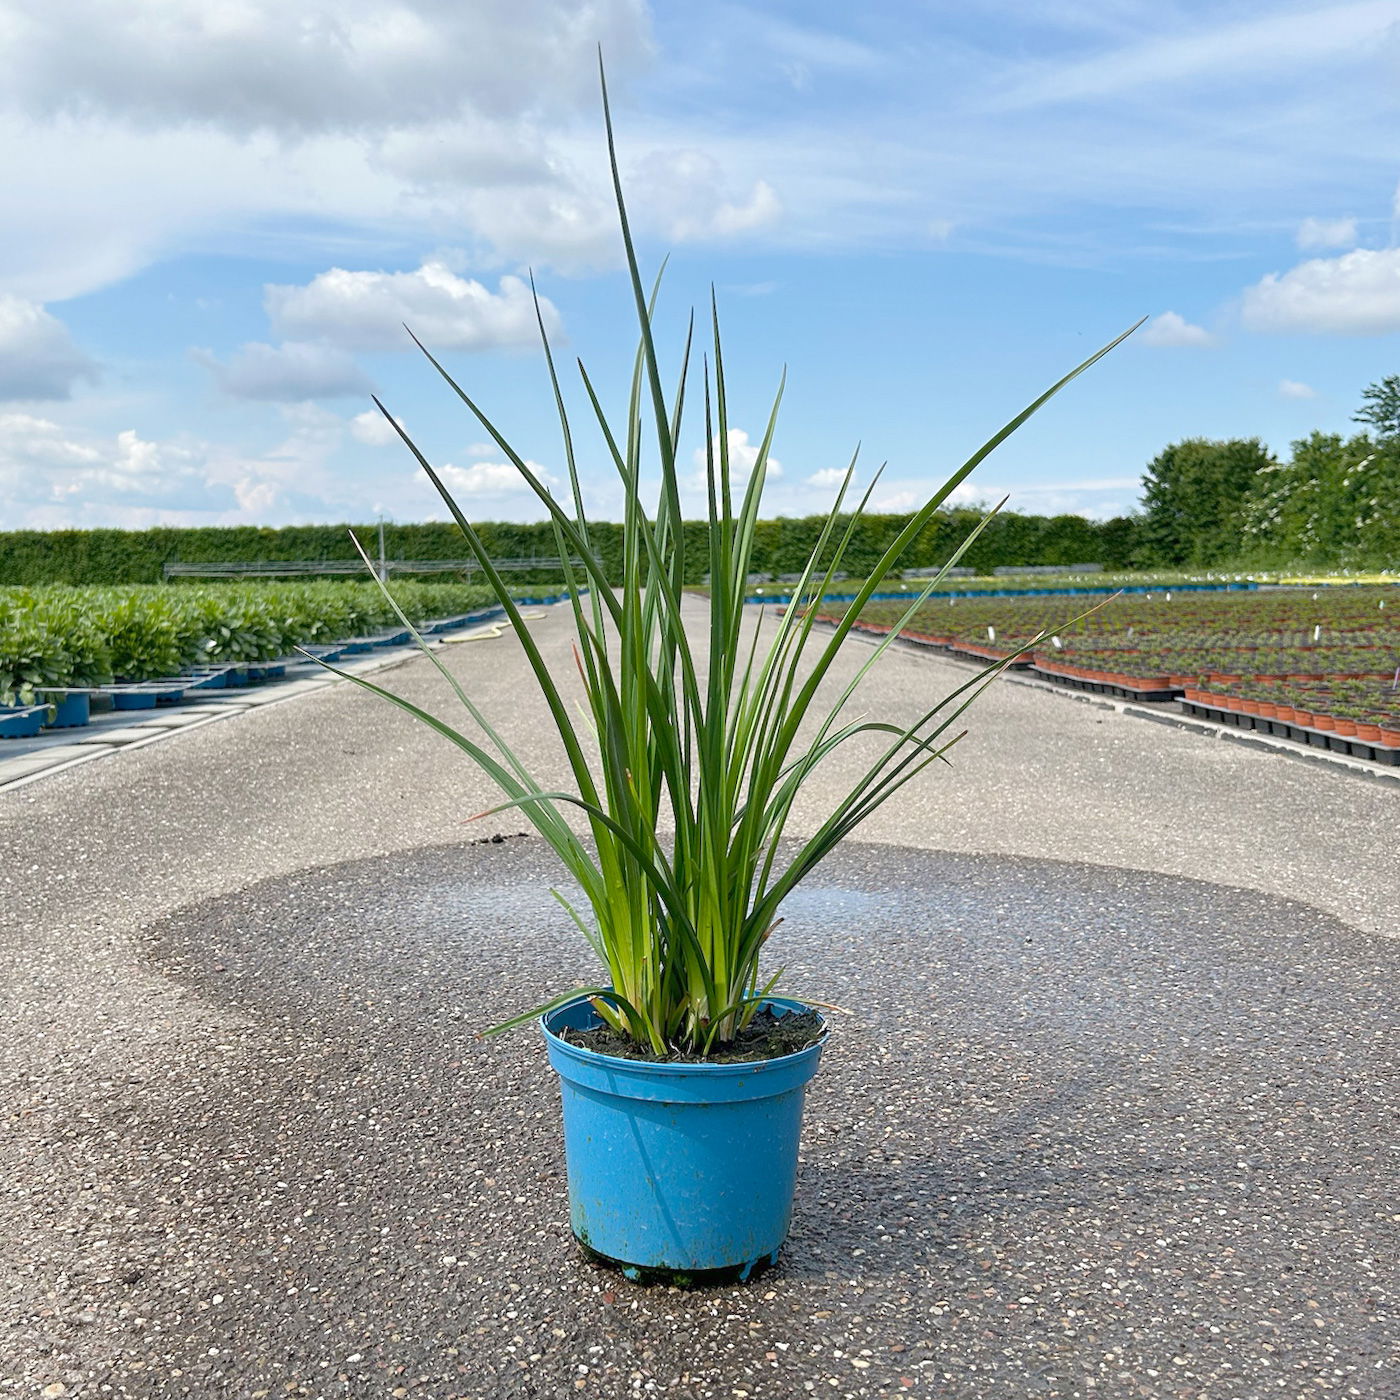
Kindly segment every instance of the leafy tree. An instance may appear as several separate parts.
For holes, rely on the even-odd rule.
[[[1238,557],[1241,543],[1241,509],[1260,474],[1277,466],[1275,458],[1258,439],[1213,440],[1194,437],[1168,446],[1149,464],[1144,480],[1143,546],[1152,559],[1166,565],[1209,565]]]
[[[1376,438],[1382,443],[1400,442],[1400,375],[1390,375],[1370,385],[1362,394],[1363,406],[1353,417],[1353,421],[1372,425]]]
[[[1102,562],[1107,570],[1125,569],[1137,566],[1142,545],[1141,539],[1142,523],[1138,516],[1124,516],[1106,520],[1099,525],[1097,558],[1093,562]]]
[[[1316,432],[1293,443],[1291,460],[1260,473],[1240,516],[1244,555],[1264,562],[1308,564],[1319,566],[1394,566],[1400,559],[1400,516],[1395,507],[1400,498],[1400,438],[1379,441],[1364,432],[1345,439],[1340,434]]]

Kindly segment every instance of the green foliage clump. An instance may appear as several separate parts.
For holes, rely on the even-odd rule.
[[[0,589],[0,705],[32,704],[41,688],[90,687],[117,680],[142,681],[176,675],[194,665],[268,661],[286,656],[297,647],[331,642],[396,624],[396,613],[374,584],[320,581],[285,583],[229,583],[193,586],[142,585],[106,588],[62,585]],[[412,622],[470,611],[492,602],[492,591],[479,585],[406,582],[393,586],[398,606]]]
[[[100,685],[112,680],[110,646],[104,634],[89,615],[71,599],[49,596],[49,590],[0,589],[0,705],[34,704],[43,687]]]
[[[1345,439],[1339,434],[1316,432],[1293,443],[1291,461],[1273,464],[1262,473],[1240,511],[1239,525],[1246,552],[1314,566],[1358,567],[1400,562],[1400,439],[1380,440],[1363,433]]]
[[[1363,405],[1353,417],[1353,421],[1370,424],[1376,438],[1382,442],[1392,442],[1400,439],[1400,375],[1390,375],[1369,386],[1362,394]]]

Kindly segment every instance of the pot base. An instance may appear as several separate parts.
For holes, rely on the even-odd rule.
[[[687,1289],[727,1286],[747,1282],[775,1264],[779,1253],[778,1249],[742,1264],[718,1268],[688,1270],[630,1264],[597,1251],[576,1235],[575,1239],[584,1258],[591,1263],[618,1270],[631,1282],[646,1286],[668,1286]]]

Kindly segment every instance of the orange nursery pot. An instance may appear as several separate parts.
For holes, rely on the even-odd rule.
[[[1262,718],[1271,719],[1277,718],[1277,706],[1267,702],[1259,702],[1257,714]]]
[[[1392,729],[1383,726],[1379,727],[1379,743],[1384,746],[1400,748],[1400,730]]]
[[[1315,723],[1315,716],[1310,712],[1303,710],[1295,709],[1293,713],[1294,717],[1293,722],[1304,727],[1313,727]]]
[[[1323,714],[1315,714],[1313,718],[1313,727],[1319,730],[1331,732],[1335,730],[1335,721],[1332,716]]]
[[[1357,731],[1357,726],[1355,722],[1347,719],[1338,718],[1334,720],[1335,732],[1341,737],[1356,737]]]
[[[1359,741],[1374,744],[1378,743],[1382,732],[1379,726],[1359,722],[1356,726],[1356,736]]]
[[[1287,723],[1295,723],[1296,712],[1292,707],[1276,706],[1274,718],[1280,722]]]

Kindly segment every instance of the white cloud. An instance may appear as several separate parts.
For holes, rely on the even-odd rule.
[[[56,400],[70,398],[76,381],[96,378],[97,366],[74,343],[66,326],[40,305],[17,296],[0,294],[0,400]]]
[[[293,341],[274,346],[261,343],[247,343],[225,364],[205,350],[191,351],[193,358],[210,370],[222,391],[236,398],[290,402],[327,397],[366,396],[374,389],[371,381],[347,353],[331,346]]]
[[[373,132],[432,119],[457,118],[479,112],[516,116],[578,104],[594,96],[594,54],[600,41],[616,69],[629,68],[648,44],[646,9],[638,0],[474,0],[466,5],[436,0],[309,0],[250,0],[213,4],[206,0],[67,0],[9,6],[0,33],[0,85],[9,103],[28,115],[96,114],[142,127],[196,123],[240,135],[267,130],[290,136],[329,131]]]
[[[359,442],[373,446],[384,446],[402,441],[395,429],[378,409],[371,409],[356,415],[350,421],[351,435]],[[400,427],[404,426],[403,420],[395,418]]]
[[[1107,49],[1091,59],[1057,67],[1049,65],[995,100],[998,107],[1011,109],[1105,97],[1157,85],[1210,82],[1227,72],[1233,82],[1253,73],[1283,70],[1301,64],[1315,66],[1328,54],[1351,51],[1382,36],[1396,24],[1396,12],[1392,0],[1355,0],[1351,3],[1325,4],[1290,14],[1264,13],[1263,17],[1210,26],[1196,22],[1183,31],[1174,24],[1166,34]]]
[[[471,248],[475,266],[589,269],[617,263],[618,244],[599,144],[593,41],[602,38],[614,76],[624,167],[639,233],[715,237],[763,231],[797,249],[928,248],[944,223],[983,254],[1103,265],[1107,256],[1190,258],[1238,251],[1239,230],[1273,217],[1285,197],[1305,209],[1349,208],[1362,179],[1394,181],[1393,161],[1372,135],[1387,115],[1386,46],[1372,40],[1394,21],[1393,0],[1325,5],[1239,24],[1240,6],[1226,6],[1183,29],[1176,7],[1141,4],[993,7],[1035,31],[1027,45],[972,42],[934,8],[861,46],[845,16],[813,20],[797,43],[749,6],[727,7],[725,33],[706,32],[697,7],[668,10],[667,51],[645,85],[627,82],[652,56],[644,0],[486,0],[450,6],[443,0],[224,0],[16,0],[0,19],[0,140],[7,150],[7,215],[0,233],[7,288],[49,302],[103,286],[165,256],[272,249],[305,266],[394,266],[446,236]],[[655,204],[633,157],[652,145],[669,154],[702,151],[701,188]],[[1230,70],[1230,99],[1201,143],[1202,89],[1216,99],[1221,69]],[[788,61],[813,73],[811,93],[795,101],[776,90]],[[1105,213],[1151,208],[1165,216],[1155,229]],[[806,50],[858,53],[859,61],[817,61]],[[1226,229],[1210,217],[1227,199],[1234,213]],[[924,133],[957,128],[957,142],[929,142]],[[327,253],[330,236],[357,251]]]
[[[329,469],[344,440],[345,422],[340,416],[309,401],[283,405],[277,412],[287,429],[285,437],[265,452],[251,453],[223,445],[201,444],[206,502],[211,496],[210,488],[222,487],[231,493],[236,504],[235,519],[266,520],[274,511],[285,511],[290,503],[297,503],[303,511],[308,505],[320,518],[345,500],[339,475]]]
[[[702,219],[690,227],[683,226],[676,234],[678,239],[702,237],[712,235],[725,236],[768,226],[776,222],[781,214],[781,203],[772,187],[765,180],[757,180],[747,198],[741,203],[722,201],[713,210],[708,220]]]
[[[374,163],[414,185],[489,188],[497,198],[513,189],[544,183],[555,183],[557,173],[537,133],[524,126],[482,119],[468,126],[456,121],[422,127],[401,128],[390,131],[375,150]]]
[[[1243,293],[1242,314],[1244,324],[1251,330],[1269,333],[1323,333],[1365,335],[1384,334],[1400,330],[1400,248],[1381,250],[1356,249],[1333,259],[1315,259],[1304,262],[1282,274],[1269,274]]]
[[[185,435],[169,439],[149,439],[133,428],[108,434],[27,414],[0,414],[0,498],[6,502],[8,518],[16,527],[42,529],[208,524],[344,519],[347,512],[364,509],[359,488],[329,466],[344,440],[344,420],[312,403],[281,406],[276,411],[285,432],[266,450],[253,450]]]
[[[1188,322],[1175,311],[1167,311],[1153,318],[1142,332],[1140,338],[1143,343],[1160,347],[1205,346],[1214,344],[1214,337],[1202,327]]]
[[[26,508],[64,507],[73,502],[126,502],[160,495],[189,480],[196,472],[190,452],[180,445],[145,441],[133,430],[123,430],[110,436],[66,428],[48,419],[21,413],[0,414],[0,492],[29,518]]]
[[[268,445],[254,446],[185,436],[154,441],[129,428],[109,435],[26,413],[0,413],[0,495],[10,527],[43,529],[249,523],[270,524],[363,519],[385,512],[383,471],[356,474],[339,460],[356,424],[315,403],[280,404],[273,412],[281,433]],[[464,467],[446,466],[442,474],[461,501],[485,502],[487,511],[512,518],[531,516],[532,495],[510,463],[490,462]],[[396,484],[388,510],[406,519],[442,518],[446,512],[426,479],[417,473]],[[550,472],[532,462],[531,466],[551,489],[560,485]]]
[[[759,444],[750,443],[747,430],[732,428],[728,430],[728,447],[731,476],[748,477],[758,459]],[[699,475],[699,485],[704,486],[704,477],[707,467],[707,453],[703,446],[693,452],[693,461]],[[782,477],[782,464],[770,454],[766,464],[766,481],[772,481]]]
[[[1306,251],[1323,249],[1352,247],[1357,242],[1357,222],[1355,218],[1323,219],[1310,217],[1303,220],[1296,234],[1297,247]]]
[[[806,484],[821,489],[832,489],[839,488],[846,479],[847,474],[846,469],[831,467],[819,470],[806,478]]]
[[[452,496],[486,498],[526,495],[533,499],[535,494],[512,462],[481,462],[464,467],[447,464],[437,470]],[[539,464],[527,458],[526,462],[532,473],[551,489],[559,485],[559,480]]]
[[[922,504],[926,498],[917,491],[909,489],[888,492],[873,498],[868,509],[871,513],[887,513],[894,514],[912,511]]]
[[[985,484],[964,481],[949,495],[949,504],[967,509],[986,510],[1008,497],[1005,510],[1040,515],[1075,514],[1091,519],[1106,519],[1125,514],[1133,509],[1133,499],[1141,487],[1141,480],[1133,475],[1101,478],[1079,478],[1060,481]],[[889,513],[910,512],[922,506],[928,498],[929,488],[913,483],[896,482],[872,501],[871,510]]]
[[[341,347],[360,350],[397,350],[413,348],[405,324],[431,349],[479,350],[494,347],[537,343],[539,332],[529,286],[518,277],[502,276],[496,294],[474,280],[461,278],[442,263],[429,261],[413,272],[369,272],[331,268],[304,286],[267,286],[264,305],[277,332],[296,340],[324,340]],[[553,304],[541,296],[540,311],[550,336],[557,335],[561,321]]]
[[[783,211],[777,194],[767,180],[756,179],[745,196],[728,193],[722,167],[713,155],[694,149],[654,150],[635,164],[629,184],[632,204],[646,211],[647,221],[661,227],[673,241],[681,242],[728,237],[775,224]]]
[[[1288,399],[1299,400],[1312,399],[1316,397],[1316,390],[1304,382],[1287,379],[1279,381],[1278,390],[1280,396]]]

